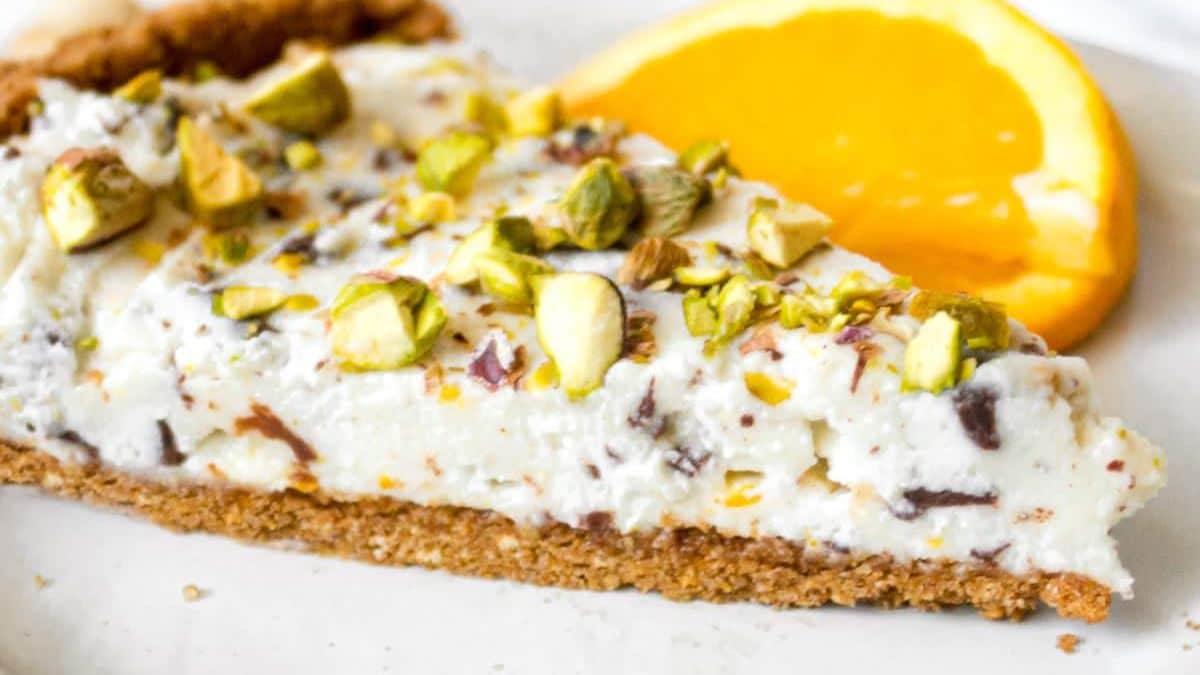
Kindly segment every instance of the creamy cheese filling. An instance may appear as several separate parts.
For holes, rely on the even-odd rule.
[[[436,281],[460,238],[500,211],[547,217],[578,169],[549,157],[542,137],[505,141],[456,210],[456,218],[402,240],[381,213],[390,194],[418,195],[410,156],[376,146],[381,122],[412,147],[462,121],[462,96],[483,89],[503,94],[513,83],[465,48],[370,45],[340,50],[334,58],[353,96],[353,119],[315,142],[325,160],[318,169],[290,172],[277,159],[290,137],[253,119],[231,123],[219,108],[236,109],[270,72],[248,82],[166,83],[165,103],[142,106],[49,81],[40,84],[44,112],[0,160],[0,281],[0,437],[46,449],[69,462],[92,460],[159,480],[202,481],[268,490],[294,489],[491,509],[524,523],[560,522],[630,531],[667,526],[709,526],[725,533],[805,542],[816,551],[994,562],[1008,572],[1077,572],[1127,594],[1133,581],[1120,564],[1109,529],[1157,492],[1165,478],[1161,451],[1098,411],[1088,370],[1080,359],[1009,350],[981,363],[968,383],[940,394],[899,391],[905,344],[920,322],[901,313],[865,333],[873,348],[864,351],[838,332],[772,329],[769,349],[742,348],[754,332],[710,356],[685,327],[678,293],[622,288],[628,311],[653,318],[654,356],[617,361],[595,392],[574,402],[550,382],[531,316],[498,306],[487,296]],[[171,197],[180,165],[170,129],[180,107],[258,169],[269,189],[303,197],[304,208],[256,223],[248,262],[206,269],[206,235]],[[386,372],[345,372],[332,357],[328,332],[330,302],[352,274],[386,269],[431,282],[448,312],[448,323],[430,354],[417,365]],[[115,147],[131,170],[160,192],[153,222],[89,252],[66,256],[55,247],[39,209],[38,192],[48,165],[68,147]],[[775,195],[763,185],[730,178],[683,236],[714,261],[746,246],[745,223],[755,197]],[[213,315],[212,293],[233,285],[265,287],[315,299],[317,307],[278,311],[254,325]],[[807,255],[795,270],[795,285],[827,291],[848,272],[862,271],[884,283],[892,276],[871,262],[834,246]],[[615,277],[625,252],[558,251],[546,257],[559,270],[585,270]],[[648,138],[632,135],[617,146],[622,165],[674,162],[674,154]],[[994,413],[994,450],[972,437],[972,422],[981,404]],[[772,405],[751,392],[746,379],[764,375],[784,388],[787,398]],[[1014,340],[1036,353],[1042,343],[1014,325]],[[502,378],[480,375],[485,351]],[[278,264],[282,252],[300,253],[300,267]],[[987,391],[983,402],[963,392]]]

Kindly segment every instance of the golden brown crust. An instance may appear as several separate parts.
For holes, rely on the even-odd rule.
[[[0,62],[0,138],[22,131],[28,122],[27,105],[35,98],[37,77],[63,78],[82,88],[104,90],[118,86],[144,70],[158,68],[169,74],[186,73],[200,61],[212,61],[225,73],[242,77],[275,61],[289,40],[310,40],[336,45],[380,35],[416,42],[449,36],[452,31],[448,18],[438,6],[428,0],[198,0],[149,13],[125,25],[105,27],[75,35],[60,42],[54,52],[44,58],[25,62]]]
[[[0,444],[0,483],[35,485],[59,495],[134,511],[163,526],[180,531],[205,531],[253,542],[291,541],[303,544],[310,552],[389,565],[419,565],[464,574],[580,589],[609,590],[625,587],[658,592],[671,600],[750,601],[781,607],[870,604],[886,607],[912,606],[928,610],[945,606],[972,605],[988,618],[1021,618],[1041,601],[1056,608],[1061,616],[1094,622],[1106,619],[1112,592],[1101,584],[1076,575],[1036,574],[1018,577],[981,562],[965,565],[943,560],[901,564],[882,556],[860,558],[807,552],[802,545],[779,540],[732,537],[691,528],[622,535],[603,526],[607,520],[599,517],[590,531],[556,524],[538,528],[521,527],[493,512],[448,506],[421,506],[386,497],[347,501],[296,492],[269,493],[191,484],[168,485],[131,477],[110,469],[63,464],[44,452]]]

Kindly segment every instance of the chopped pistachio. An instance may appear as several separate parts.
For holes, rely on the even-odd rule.
[[[192,73],[192,79],[197,83],[204,83],[218,78],[223,75],[222,71],[219,65],[210,60],[201,60],[195,64]]]
[[[242,263],[249,257],[251,246],[249,235],[243,230],[237,229],[218,232],[213,232],[206,234],[203,240],[203,244],[206,254],[211,258],[217,258],[227,265],[236,265]]]
[[[730,277],[731,273],[728,268],[712,268],[690,266],[675,267],[673,274],[674,280],[683,286],[696,287],[708,287],[722,283]]]
[[[212,305],[212,310],[214,314],[238,321],[268,314],[282,306],[287,300],[287,295],[275,289],[261,287],[241,286],[232,286],[213,296]]]
[[[534,276],[554,273],[554,268],[540,259],[532,256],[501,250],[492,249],[475,257],[475,265],[482,289],[490,295],[500,300],[517,304],[530,304],[534,300],[529,280]]]
[[[984,351],[994,351],[1008,349],[1011,337],[1011,331],[1005,311],[1002,305],[967,295],[934,291],[922,291],[913,298],[909,308],[909,314],[924,321],[939,311],[944,311],[961,324],[964,339],[968,348]]]
[[[547,252],[559,247],[569,242],[569,239],[564,229],[546,225],[540,222],[533,223],[533,233],[536,251]]]
[[[664,165],[633,166],[623,171],[638,197],[641,209],[638,227],[640,235],[655,237],[670,237],[678,235],[687,230],[695,216],[697,209],[710,198],[710,189],[706,180],[676,167]]]
[[[775,406],[789,399],[795,384],[791,381],[762,372],[749,372],[744,375],[744,383],[748,391],[758,399],[771,406]]]
[[[959,374],[961,354],[962,328],[960,323],[945,312],[939,311],[921,325],[917,333],[907,346],[904,359],[901,387],[902,391],[924,390],[936,394],[955,385]]]
[[[562,199],[561,205],[566,218],[566,233],[572,242],[581,248],[595,250],[607,248],[619,241],[637,213],[637,196],[629,182],[609,158],[598,158],[591,161],[579,170]]]
[[[272,261],[272,266],[283,274],[293,278],[298,275],[299,271],[308,261],[307,255],[300,253],[289,253],[278,254]]]
[[[856,300],[875,297],[884,290],[881,284],[868,276],[863,271],[855,270],[845,275],[834,287],[831,291],[830,296],[834,301],[839,309],[849,308]]]
[[[466,196],[470,192],[475,180],[491,152],[491,140],[478,134],[462,132],[453,132],[445,136],[431,141],[419,153],[416,169],[418,180],[426,190],[448,193],[456,197]]]
[[[489,222],[476,229],[461,241],[452,253],[445,268],[444,277],[450,284],[461,285],[471,284],[479,279],[475,263],[476,258],[483,253],[497,250],[527,253],[533,251],[535,243],[532,224],[525,217],[505,216]]]
[[[157,69],[150,69],[140,73],[115,90],[113,95],[136,104],[149,104],[158,99],[162,91],[162,72]]]
[[[533,283],[535,294],[535,319],[539,343],[555,364],[561,384],[570,399],[580,399],[603,385],[607,371],[620,358],[623,348],[626,319],[624,299],[615,285],[605,277],[597,274],[572,272],[534,277]]]
[[[464,97],[463,110],[464,120],[475,124],[491,137],[498,137],[508,132],[508,123],[504,107],[486,92],[478,91],[469,93]]]
[[[176,131],[181,160],[181,177],[189,208],[194,215],[216,228],[236,226],[251,220],[261,204],[263,197],[263,183],[238,157],[228,153],[210,136],[193,123],[189,117],[182,117]]]
[[[247,111],[265,122],[289,132],[310,135],[319,135],[338,125],[350,116],[351,106],[350,94],[337,69],[327,53],[322,52],[311,55],[284,77],[266,85],[252,96],[246,105]]]
[[[690,265],[691,257],[686,248],[670,240],[660,237],[651,237],[642,240],[628,253],[617,277],[619,283],[642,289],[657,280],[671,278],[674,270],[679,267]]]
[[[515,136],[546,136],[554,132],[561,123],[563,115],[561,97],[556,90],[545,86],[534,88],[519,95],[508,102],[505,107],[509,130]]]
[[[301,140],[290,144],[284,149],[284,156],[287,163],[293,170],[301,171],[314,169],[322,164],[323,158],[321,152],[313,142],[305,140]]]
[[[294,294],[287,297],[282,307],[286,310],[296,312],[310,311],[320,307],[320,301],[315,296],[308,294]]]
[[[408,215],[415,221],[425,223],[440,223],[452,221],[456,216],[456,208],[453,196],[442,192],[426,192],[416,197],[408,203]]]
[[[806,320],[807,314],[805,305],[801,297],[791,293],[787,293],[782,296],[780,303],[780,311],[779,320],[782,327],[789,330],[808,325]]]
[[[333,352],[343,367],[353,370],[393,370],[416,362],[430,350],[447,321],[447,316],[438,298],[423,282],[409,278],[373,274],[357,276],[338,292],[331,309]]]
[[[94,149],[73,148],[60,155],[51,166],[41,186],[41,207],[49,230],[59,248],[68,253],[77,252],[111,239],[145,222],[154,212],[153,190],[128,169],[117,152],[104,148]]]
[[[833,221],[808,205],[786,203],[778,206],[757,205],[747,223],[747,235],[751,248],[764,260],[778,268],[786,268],[792,266],[817,245],[829,231]]]
[[[678,163],[681,168],[698,176],[702,176],[719,169],[728,166],[729,150],[729,145],[726,141],[710,140],[701,140],[691,145],[679,155]]]
[[[691,289],[683,296],[682,303],[685,325],[692,336],[697,337],[707,337],[713,335],[717,328],[718,322],[717,312],[712,306],[707,298],[703,297],[697,290]]]
[[[81,338],[76,342],[76,346],[79,350],[88,352],[97,350],[99,344],[99,340],[97,336],[92,335]]]
[[[756,300],[756,305],[760,307],[774,307],[780,304],[782,297],[782,293],[779,287],[770,283],[761,283],[753,287]]]
[[[750,281],[744,275],[736,275],[728,280],[722,287],[715,304],[718,317],[718,325],[713,337],[715,345],[727,344],[739,335],[749,326],[756,303],[755,295]]]

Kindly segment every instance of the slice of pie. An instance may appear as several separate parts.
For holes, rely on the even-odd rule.
[[[321,554],[577,588],[655,590],[672,599],[749,600],[781,606],[870,603],[889,606],[973,605],[988,617],[1020,617],[1042,600],[1070,618],[1103,620],[1112,594],[1132,591],[1109,530],[1161,489],[1163,453],[1097,408],[1089,371],[1081,359],[1055,356],[994,304],[961,295],[920,291],[869,261],[823,241],[830,224],[822,214],[739,177],[723,143],[701,141],[679,156],[610,120],[564,120],[555,91],[519,88],[464,45],[410,44],[447,33],[445,18],[428,3],[384,2],[201,3],[77,39],[42,63],[8,66],[4,73],[3,215],[0,219],[0,480],[140,512],[162,525],[256,541],[290,540]],[[338,47],[383,31],[408,39]]]

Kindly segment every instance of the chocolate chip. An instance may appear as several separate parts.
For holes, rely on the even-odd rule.
[[[979,495],[946,490],[930,490],[923,488],[908,489],[902,494],[910,509],[898,512],[893,509],[892,514],[900,520],[911,521],[921,517],[928,509],[950,507],[983,505],[988,506],[994,506],[998,500],[994,493],[987,493]]]
[[[645,429],[654,417],[656,412],[655,387],[656,379],[652,377],[646,391],[639,403],[635,411],[627,417],[627,422],[630,427],[638,429]]]
[[[1120,460],[1113,460],[1107,464],[1107,470],[1111,472],[1119,472],[1123,471],[1124,467],[1124,461]]]
[[[614,518],[612,513],[604,511],[593,511],[582,517],[580,521],[580,527],[594,534],[602,534],[614,530]]]
[[[994,563],[996,557],[1011,547],[1011,543],[1006,543],[996,548],[988,550],[971,549],[969,553],[971,557],[989,563]]]
[[[161,419],[156,421],[157,428],[159,433],[160,443],[160,462],[165,466],[178,466],[182,464],[186,461],[186,456],[179,451],[174,433],[166,420]]]
[[[588,474],[592,479],[597,480],[601,478],[601,473],[598,467],[594,464],[590,463],[586,463],[584,466]]]
[[[74,445],[81,449],[87,456],[90,462],[94,462],[99,460],[100,456],[100,451],[96,446],[82,438],[80,434],[72,430],[64,430],[56,436],[57,439]]]
[[[711,458],[711,452],[696,453],[686,445],[676,445],[669,453],[666,463],[668,467],[690,478],[694,478],[701,471]]]
[[[15,159],[21,156],[21,151],[16,147],[10,145],[5,147],[3,154],[3,160],[10,160]]]
[[[963,386],[956,391],[953,398],[953,403],[961,424],[968,437],[980,448],[991,451],[998,450],[1001,446],[1001,440],[996,425],[996,416],[995,412],[997,397],[995,391],[988,387],[980,386]]]
[[[740,419],[740,423],[742,427],[747,428],[751,427],[755,424],[755,419],[753,415],[748,413],[741,415]]]
[[[267,406],[254,401],[251,405],[250,415],[235,420],[234,426],[237,433],[243,433],[251,430],[256,431],[265,437],[283,442],[290,447],[297,461],[304,463],[316,460],[318,456],[313,447],[286,426],[280,418]]]

